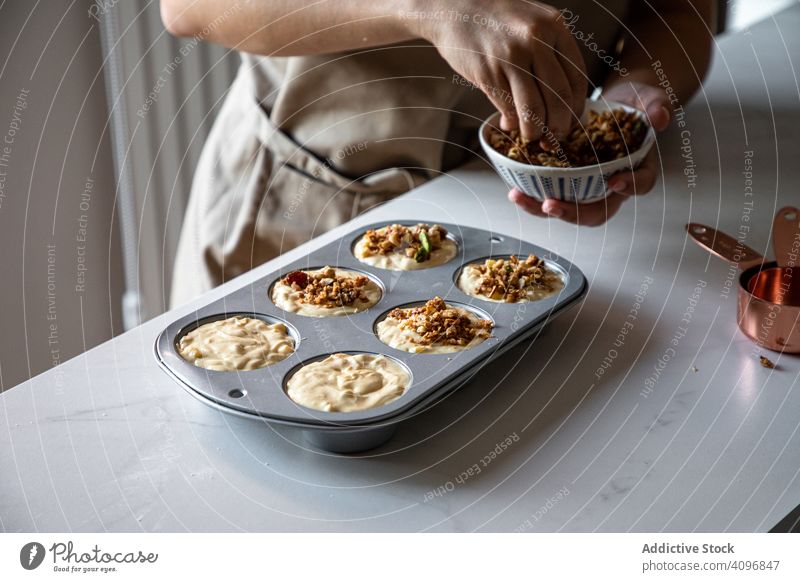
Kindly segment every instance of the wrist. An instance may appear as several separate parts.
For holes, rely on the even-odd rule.
[[[388,11],[392,16],[393,24],[401,29],[404,33],[413,38],[419,38],[434,43],[434,33],[437,27],[442,25],[446,16],[446,10],[441,2],[418,0],[404,0],[400,2],[391,2]]]

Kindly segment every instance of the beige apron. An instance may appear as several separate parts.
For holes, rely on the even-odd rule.
[[[477,126],[493,110],[487,99],[476,89],[463,85],[432,45],[416,42],[398,46],[378,47],[354,53],[278,58],[243,55],[242,65],[210,133],[198,163],[179,244],[171,291],[172,307],[187,302],[206,291],[466,161],[477,146]],[[572,29],[593,34],[598,46],[613,51],[627,3],[622,1],[562,3],[579,16]],[[600,80],[609,67],[581,43],[592,80]]]

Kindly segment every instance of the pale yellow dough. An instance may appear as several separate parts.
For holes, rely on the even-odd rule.
[[[562,278],[558,273],[551,270],[547,270],[544,276],[544,285],[528,285],[525,289],[525,295],[516,301],[518,302],[524,302],[540,300],[558,293],[564,286],[564,282]],[[457,285],[464,293],[482,300],[499,303],[507,303],[502,299],[493,299],[476,291],[480,288],[481,274],[477,267],[483,264],[479,263],[475,265],[468,265],[464,267],[457,281]]]
[[[329,412],[351,412],[371,409],[388,404],[403,395],[411,381],[407,371],[395,361],[382,355],[337,353],[302,367],[287,381],[287,394],[295,402],[308,408]]]
[[[211,370],[220,371],[254,370],[274,364],[286,358],[294,352],[294,341],[288,333],[286,326],[280,323],[270,324],[259,319],[235,316],[230,318],[206,323],[187,333],[179,340],[178,351],[183,358],[196,366]]]
[[[385,255],[379,254],[365,256],[365,239],[362,237],[355,246],[354,253],[357,259],[366,264],[383,269],[401,271],[406,271],[426,269],[445,264],[454,258],[458,252],[458,247],[454,241],[448,238],[444,238],[440,247],[433,250],[427,260],[418,263],[413,257],[409,257],[403,252],[393,252]]]
[[[379,339],[386,344],[394,348],[408,352],[415,353],[438,354],[451,353],[470,349],[480,344],[491,336],[490,332],[486,330],[478,331],[472,341],[464,346],[445,344],[421,344],[421,336],[413,330],[400,327],[401,321],[396,319],[387,317],[377,324],[376,328]],[[474,322],[481,321],[479,317],[472,312],[461,308],[455,308]],[[447,308],[454,308],[451,304]]]
[[[299,300],[303,292],[293,290],[291,286],[278,281],[273,287],[271,300],[280,308],[289,312],[311,317],[327,317],[347,315],[363,311],[373,306],[380,300],[382,293],[380,287],[369,277],[364,290],[367,301],[358,300],[351,305],[330,307],[304,303]],[[352,278],[364,275],[363,273],[342,269],[335,269],[336,276]],[[328,267],[320,269],[303,271],[310,275],[319,274]]]

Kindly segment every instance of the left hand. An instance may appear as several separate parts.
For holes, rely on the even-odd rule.
[[[613,216],[630,196],[644,194],[652,189],[657,179],[658,166],[656,150],[652,148],[636,171],[627,171],[619,172],[609,179],[609,195],[605,199],[589,204],[579,204],[550,199],[542,203],[526,195],[516,188],[511,190],[508,195],[509,199],[531,214],[542,217],[554,217],[576,224],[588,226],[600,226]],[[624,103],[641,110],[645,112],[652,127],[658,132],[664,131],[670,124],[672,113],[667,94],[663,89],[639,82],[620,81],[603,92],[603,98]]]

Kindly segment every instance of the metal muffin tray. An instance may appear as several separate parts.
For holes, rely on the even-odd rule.
[[[221,411],[263,421],[301,428],[310,444],[335,453],[357,452],[378,446],[390,438],[399,423],[414,416],[468,380],[480,367],[530,336],[550,320],[581,299],[586,291],[586,279],[580,270],[566,260],[538,246],[484,230],[442,223],[459,248],[456,257],[444,265],[413,271],[391,271],[364,264],[355,257],[352,249],[367,229],[395,223],[413,225],[417,222],[400,220],[363,226],[277,271],[268,271],[262,278],[170,324],[156,339],[155,353],[161,367],[195,397]],[[285,394],[286,382],[300,366],[338,352],[382,354],[399,362],[410,372],[411,384],[402,396],[386,405],[363,411],[349,413],[316,411],[297,404]],[[283,361],[258,370],[234,372],[210,371],[186,362],[175,349],[180,337],[203,323],[239,314],[285,324],[295,341],[295,352]],[[449,303],[472,311],[494,322],[492,337],[472,349],[448,354],[414,354],[393,348],[378,339],[374,327],[392,308],[423,303],[437,295]],[[289,272],[327,266],[363,272],[379,284],[383,293],[379,303],[367,310],[353,315],[319,318],[299,315],[279,309],[270,299],[272,286]],[[514,303],[491,302],[467,295],[455,285],[462,266],[492,257],[506,257],[512,254],[523,256],[534,254],[544,259],[548,268],[559,272],[565,284],[559,293],[538,301]]]

